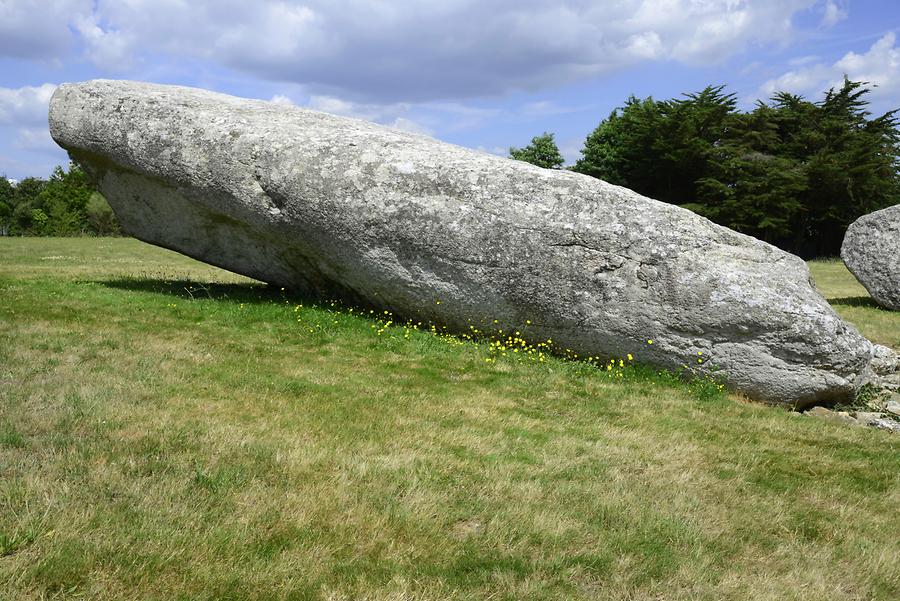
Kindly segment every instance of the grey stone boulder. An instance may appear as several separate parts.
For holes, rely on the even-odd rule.
[[[900,432],[900,422],[892,418],[881,412],[872,412],[856,411],[852,412],[832,410],[821,406],[814,406],[806,412],[798,415],[804,415],[821,419],[844,425],[853,426],[866,426],[891,432]]]
[[[866,425],[883,430],[896,433],[900,433],[900,422],[892,419],[877,418],[869,421]]]
[[[689,211],[577,173],[548,170],[356,120],[286,106],[179,87],[102,80],[59,86],[50,103],[50,127],[53,138],[95,178],[127,234],[257,279],[327,298],[340,297],[464,331],[471,325],[518,328],[531,340],[548,340],[583,355],[625,356],[667,368],[714,366],[729,385],[755,399],[803,406],[847,400],[855,394],[854,381],[871,359],[872,345],[836,314],[812,284],[804,261],[756,239],[723,228]]]
[[[820,406],[816,406],[805,412],[805,415],[818,418],[844,425],[857,426],[866,425],[852,417],[847,411],[836,411]]]
[[[896,418],[900,418],[900,394],[894,394],[891,399],[886,402],[884,410]]]
[[[866,289],[874,300],[884,308],[900,311],[900,204],[861,216],[850,225],[845,235],[841,249],[841,258],[848,268]]]

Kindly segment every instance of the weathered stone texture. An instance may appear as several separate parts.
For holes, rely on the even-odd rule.
[[[96,81],[59,87],[51,102],[50,119],[52,137],[94,175],[127,232],[141,239],[255,278],[327,297],[339,295],[461,329],[498,320],[500,329],[532,322],[526,335],[587,355],[634,356],[641,360],[676,370],[704,353],[732,386],[756,399],[804,405],[846,399],[854,393],[853,381],[870,359],[872,345],[839,317],[811,284],[805,262],[772,246],[716,225],[690,212],[583,175],[543,169],[348,118],[184,88],[115,81]]]
[[[900,311],[900,205],[896,205],[862,216],[851,224],[846,233],[841,247],[841,257],[848,268],[864,286],[875,301],[884,308]]]

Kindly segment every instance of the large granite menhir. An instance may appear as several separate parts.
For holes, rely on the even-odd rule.
[[[528,335],[586,355],[634,356],[667,369],[697,363],[698,352],[711,359],[730,385],[754,399],[805,405],[846,400],[854,394],[854,381],[871,359],[872,345],[837,315],[811,284],[807,267],[801,259],[687,211],[580,174],[544,169],[352,119],[193,89],[117,81],[95,81],[59,86],[50,104],[52,137],[95,177],[126,232],[140,239],[264,281],[328,297],[337,295],[461,329],[498,320],[500,328],[518,327],[530,320]]]

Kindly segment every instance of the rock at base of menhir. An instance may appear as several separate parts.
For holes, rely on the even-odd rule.
[[[841,249],[841,258],[848,268],[880,306],[900,312],[900,203],[860,217],[850,225],[845,235]]]
[[[834,312],[811,284],[806,264],[795,256],[711,222],[691,212],[584,175],[544,169],[352,119],[192,89],[118,81],[96,81],[58,87],[50,105],[52,137],[93,175],[126,231],[140,239],[261,280],[327,298],[338,296],[465,332],[470,327],[519,328],[530,322],[522,336],[588,356],[623,357],[631,352],[639,361],[677,370],[703,357],[730,386],[755,399],[803,406],[848,400],[855,394],[854,382],[871,359],[872,345]]]

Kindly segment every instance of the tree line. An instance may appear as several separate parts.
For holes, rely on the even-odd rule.
[[[629,98],[623,106],[616,109],[587,136],[579,159],[571,170],[627,187],[652,198],[688,208],[720,224],[771,243],[805,258],[837,255],[846,228],[859,216],[900,202],[900,136],[896,109],[874,118],[867,109],[868,84],[845,79],[841,88],[828,90],[821,101],[813,102],[787,92],[776,93],[768,102],[758,101],[753,111],[739,112],[735,94],[726,93],[724,86],[711,86],[682,98],[663,100]],[[543,133],[523,149],[510,148],[510,157],[548,168],[560,168],[564,163],[551,133]]]
[[[0,235],[17,236],[37,236],[120,235],[119,225],[108,203],[89,182],[84,172],[72,162],[67,170],[57,166],[48,179],[29,177],[14,184],[5,177],[0,177]]]

